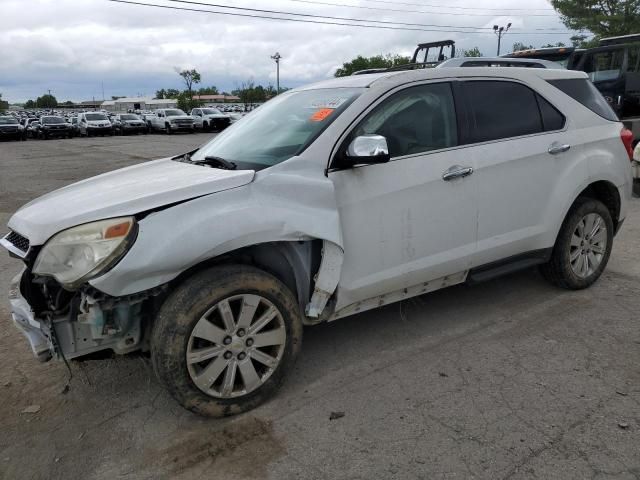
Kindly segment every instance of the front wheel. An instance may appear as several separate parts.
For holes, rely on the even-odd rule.
[[[291,291],[276,278],[267,273],[252,267],[231,265],[216,267],[197,274],[178,287],[166,300],[159,312],[151,335],[151,354],[155,372],[174,398],[184,407],[198,414],[214,417],[228,416],[249,410],[264,402],[275,393],[292,367],[300,349],[302,337],[301,311]]]
[[[589,287],[600,277],[608,262],[612,249],[614,233],[614,228],[611,214],[605,205],[600,201],[588,198],[579,198],[569,212],[562,226],[554,247],[551,260],[540,268],[544,277],[553,284],[562,288],[577,290]]]
[[[171,135],[172,133],[172,132],[171,128],[169,124],[166,124],[165,127],[165,132],[167,135]]]

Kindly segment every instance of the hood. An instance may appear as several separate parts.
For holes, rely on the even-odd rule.
[[[194,120],[192,119],[194,118],[189,115],[176,115],[174,116],[167,116],[164,118],[171,119],[183,119]]]
[[[174,203],[245,185],[251,182],[255,174],[254,170],[243,170],[233,171],[217,169],[166,159],[162,159],[114,171],[73,184],[40,197],[27,204],[15,213],[9,222],[9,228],[28,238],[32,245],[40,245],[59,231],[81,224],[102,219],[135,214]]]
[[[221,114],[208,114],[203,117],[204,118],[212,119],[213,118],[217,119],[224,118],[229,118],[228,115],[220,113]]]
[[[112,123],[108,120],[86,120],[86,123],[89,125],[106,126],[110,126],[111,124]]]

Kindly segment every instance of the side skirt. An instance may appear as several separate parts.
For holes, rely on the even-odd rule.
[[[470,284],[481,283],[505,275],[546,263],[550,260],[553,248],[548,248],[524,253],[517,255],[472,269],[469,273],[467,281]]]

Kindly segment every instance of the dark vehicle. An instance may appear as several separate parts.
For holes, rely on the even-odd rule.
[[[575,65],[579,62],[585,50],[572,47],[555,47],[551,48],[532,49],[513,52],[502,56],[506,58],[535,59],[551,61],[559,64],[563,67],[569,69],[574,69]]]
[[[63,117],[55,116],[44,116],[40,118],[40,125],[38,131],[38,137],[46,140],[53,137],[63,138],[62,137],[72,138],[72,132],[70,126]]]
[[[20,125],[17,119],[12,116],[0,116],[0,139],[26,140],[26,131],[24,127]]]
[[[575,69],[586,72],[594,84],[607,100],[622,120],[635,117],[640,117],[640,35],[627,36],[605,39],[601,41],[602,46],[586,51]],[[635,135],[637,139],[640,135],[640,128],[636,127]],[[628,41],[629,39],[633,43],[618,43]]]
[[[148,126],[138,115],[132,114],[121,114],[116,116],[111,120],[116,133],[122,135],[127,135],[133,133],[137,134],[139,133],[148,134]]]
[[[75,137],[80,135],[79,125],[78,122],[78,118],[76,117],[71,117],[67,119],[67,121],[70,127],[72,137]]]
[[[38,138],[38,134],[40,126],[40,123],[37,118],[31,118],[26,120],[25,126],[25,130],[27,135],[27,137],[34,138]]]

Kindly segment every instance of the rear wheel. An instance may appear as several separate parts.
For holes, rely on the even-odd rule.
[[[169,124],[166,124],[165,127],[165,132],[167,135],[171,135],[172,133],[172,132],[171,128]]]
[[[562,226],[554,247],[551,260],[541,267],[541,271],[547,280],[559,287],[574,290],[587,288],[599,278],[608,262],[613,244],[614,228],[611,214],[605,205],[600,201],[588,198],[579,198],[569,212]]]
[[[151,340],[151,354],[155,371],[160,380],[183,407],[203,415],[217,417],[240,413],[256,407],[275,393],[290,370],[299,351],[302,338],[301,314],[293,294],[276,278],[256,268],[244,266],[221,266],[199,273],[177,288],[164,303],[154,325]]]

